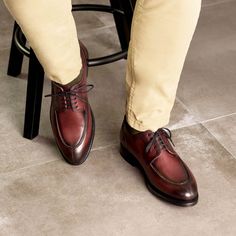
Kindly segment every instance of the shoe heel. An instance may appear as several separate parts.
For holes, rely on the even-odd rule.
[[[128,162],[128,163],[134,167],[137,167],[138,165],[137,161],[136,160],[133,156],[133,155],[129,153],[127,149],[121,144],[120,147],[120,153],[124,160]]]

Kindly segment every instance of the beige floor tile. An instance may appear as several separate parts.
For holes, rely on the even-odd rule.
[[[112,53],[115,53],[121,50],[120,45],[115,27],[113,26],[100,30],[99,29],[93,32],[93,34],[84,34],[84,35],[81,39],[83,43],[87,46],[89,53],[90,58],[105,56]]]
[[[204,120],[214,118],[218,116],[226,115],[235,112],[236,102],[235,96],[236,84],[235,76],[236,70],[235,63],[236,59],[235,46],[236,34],[235,30],[236,24],[236,16],[235,12],[236,8],[236,1],[231,2],[218,5],[203,9],[194,39],[190,48],[178,91],[178,96],[181,100],[198,120]]]
[[[233,187],[236,182],[236,161],[210,134],[204,127],[198,125],[173,131],[174,139],[181,155],[193,171],[198,181],[200,196],[200,201],[195,207],[187,208],[176,207],[165,203],[157,199],[148,192],[138,171],[123,161],[118,153],[118,146],[98,151],[93,151],[85,164],[79,167],[73,167],[60,160],[7,174],[0,176],[1,196],[0,200],[1,216],[1,233],[11,236],[46,235],[84,235],[124,236],[163,235],[189,235],[190,231],[192,235],[235,235],[236,229],[234,222],[236,217],[235,198],[236,191]]]
[[[178,100],[178,97],[175,101],[175,103],[171,112],[171,114],[169,124],[165,127],[167,127],[172,130],[192,125],[197,123],[194,116],[188,111],[182,102]]]
[[[213,120],[207,121],[209,122],[204,122],[203,124],[216,138],[236,159],[236,114],[233,115],[229,116],[228,116]]]
[[[1,109],[0,118],[0,149],[1,151],[0,156],[1,164],[0,169],[0,173],[7,172],[44,162],[46,162],[60,158],[60,157],[57,153],[56,149],[52,148],[54,143],[44,137],[39,137],[32,141],[23,138],[22,135],[23,130],[24,110],[26,86],[26,81],[15,79],[8,77],[1,77],[1,82],[0,91],[1,95],[0,104]]]
[[[13,19],[6,8],[3,2],[4,1],[0,1],[0,50],[4,49],[9,47],[9,42],[11,41],[13,26],[14,21]]]
[[[82,12],[75,12],[73,13],[75,21],[77,26],[78,34],[79,38],[83,37],[84,34],[92,34],[90,33],[94,31],[92,30],[97,30],[102,27],[104,27],[104,23],[99,19],[102,14],[103,13],[91,12],[84,12],[80,11]]]
[[[0,75],[5,76],[7,75],[7,71],[9,58],[10,52],[10,48],[6,48],[7,49],[0,50]],[[11,79],[21,79],[26,80],[28,75],[28,65],[29,61],[27,57],[24,57],[22,68],[22,72],[17,78],[11,77]],[[8,46],[10,47],[10,45]]]
[[[80,38],[82,38],[87,35],[93,35],[94,33],[95,32],[114,25],[113,15],[109,13],[104,12],[90,11],[82,11],[78,12],[74,12],[74,15],[78,31],[79,37]],[[96,0],[98,1],[90,0],[73,0],[74,5],[75,4],[97,4],[110,5],[110,1],[108,0]]]
[[[236,0],[202,0],[202,6],[205,7],[210,7],[214,5],[216,5],[223,4],[227,2],[232,2]]]
[[[1,50],[0,51],[0,75],[2,76],[6,76],[7,72],[7,69],[9,57],[9,48]]]

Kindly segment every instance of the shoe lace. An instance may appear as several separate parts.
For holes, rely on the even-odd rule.
[[[152,146],[158,144],[158,145],[161,151],[163,149],[169,149],[167,148],[167,144],[163,139],[162,134],[164,134],[169,141],[170,139],[170,143],[171,142],[173,146],[175,146],[171,137],[172,137],[171,132],[168,128],[161,128],[159,129],[155,132],[154,132],[152,137],[150,141],[147,145],[145,151],[147,153],[149,152]]]
[[[77,98],[78,99],[86,103],[88,103],[88,101],[78,94],[81,94],[87,93],[90,91],[94,88],[94,85],[90,84],[86,85],[76,86],[75,88],[56,93],[45,95],[45,97],[61,97],[63,98],[64,106],[67,109],[73,109],[78,108],[77,102]],[[74,96],[74,98],[71,98],[71,96]]]

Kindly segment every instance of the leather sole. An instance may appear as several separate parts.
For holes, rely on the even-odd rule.
[[[198,196],[195,198],[191,200],[187,200],[189,201],[174,198],[156,188],[156,187],[152,185],[147,176],[143,168],[136,158],[121,144],[120,145],[120,153],[124,160],[134,167],[138,168],[142,174],[145,180],[145,183],[149,191],[160,199],[178,206],[186,207],[195,205],[198,201]]]

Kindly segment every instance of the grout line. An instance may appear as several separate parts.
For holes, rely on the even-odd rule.
[[[236,115],[236,112],[235,112],[225,115],[220,116],[205,120],[201,121],[201,120],[196,118],[189,108],[176,96],[176,99],[190,114],[191,115],[194,117],[196,123],[195,124],[201,124],[203,125],[205,123],[216,120],[227,117],[231,116]],[[191,125],[187,125],[180,128],[188,127],[194,125],[194,124],[189,124]]]
[[[0,52],[7,51],[5,50],[10,50],[10,46],[6,46],[8,47],[2,47],[0,50]]]
[[[189,108],[180,98],[176,96],[176,99],[182,106],[193,118],[194,120],[192,121],[196,123],[195,124],[200,124],[200,120],[195,116],[191,110],[190,108],[189,110]],[[191,125],[182,126],[184,127],[188,127],[194,125],[194,124],[189,124]]]
[[[19,172],[29,169],[39,166],[41,166],[46,165],[50,163],[59,161],[63,160],[65,163],[66,165],[66,163],[62,158],[61,156],[61,158],[53,160],[42,162],[40,162],[34,165],[31,165],[23,167],[13,170],[12,170],[5,172],[0,173],[0,179],[3,176],[11,175],[18,172],[19,170]],[[110,147],[113,147],[118,145],[118,143],[112,143],[114,144],[105,145],[107,146],[102,146],[95,148],[91,150],[91,153],[95,151],[98,151],[106,149]],[[59,153],[58,155],[60,155]]]
[[[91,149],[91,152],[98,151],[106,149],[110,147],[114,147],[118,145],[118,143],[113,143],[108,145],[107,145],[94,148]]]
[[[207,3],[202,5],[202,8],[206,8],[218,5],[231,2],[234,2],[234,0],[224,0],[219,2],[213,3]]]
[[[205,126],[203,125],[205,124],[202,124],[207,131],[212,135],[219,144],[220,145],[232,156],[232,158],[236,160],[236,156],[229,150],[228,149],[214,134],[215,133],[213,133]]]
[[[223,143],[221,143],[219,139],[203,124],[209,121],[215,120],[233,115],[235,115],[236,113],[232,113],[227,115],[221,116],[215,118],[200,122],[198,122],[184,126],[179,127],[172,130],[176,130],[188,127],[194,126],[200,124],[204,126],[207,130],[217,141],[235,160],[236,158],[233,153],[231,153]],[[11,175],[18,172],[19,171],[30,169],[35,167],[45,165],[54,162],[60,161],[62,159],[54,159],[56,160],[52,160],[43,162],[33,165],[31,165],[16,169],[11,171],[0,173],[0,177],[3,176]],[[119,145],[118,143],[113,143],[108,145],[97,147],[91,150],[91,153],[95,151],[99,151],[102,150]],[[177,97],[175,98],[179,100],[178,101],[182,103],[181,99],[180,101]],[[185,106],[184,103],[183,105]]]
[[[229,114],[220,116],[210,119],[199,122],[203,124],[205,123],[216,120],[227,117],[231,116],[236,115],[236,113],[233,113]]]
[[[171,128],[170,126],[171,130],[176,131],[180,129],[186,128],[197,125],[202,124],[199,122],[195,122],[197,123],[192,123],[180,126],[179,126],[175,128]]]
[[[31,165],[23,167],[13,170],[12,170],[5,172],[0,173],[0,177],[3,176],[7,175],[11,175],[19,171],[26,170],[37,166],[41,166],[49,163],[54,162],[61,160],[62,159],[54,159],[56,160],[52,160],[43,162],[33,165]]]
[[[185,104],[180,98],[176,96],[176,100],[180,103],[187,112],[191,114],[189,115],[192,115],[195,119],[195,117],[192,113],[192,112],[187,106],[186,104],[185,106]],[[197,119],[196,122],[199,122]]]
[[[108,25],[107,25],[93,29],[90,30],[81,34],[80,35],[80,31],[78,29],[79,38],[82,39],[92,36],[96,34],[102,33],[100,32],[107,29],[109,29],[114,28],[115,26],[114,24],[110,24]]]

